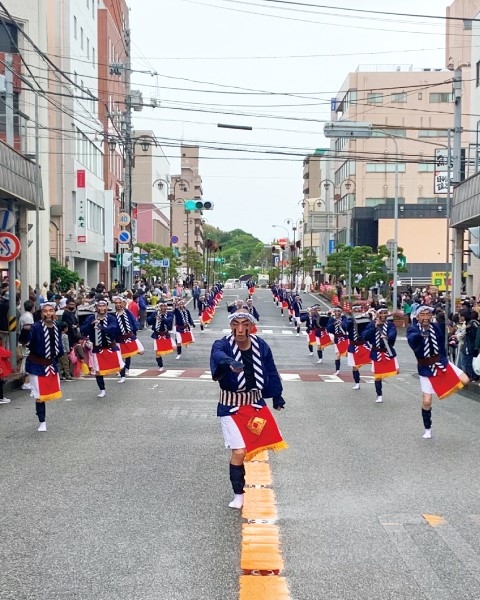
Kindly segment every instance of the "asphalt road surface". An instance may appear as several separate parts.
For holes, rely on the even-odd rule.
[[[139,332],[147,353],[133,359],[131,375],[122,386],[115,377],[107,378],[107,396],[100,400],[94,379],[64,383],[62,400],[47,405],[48,432],[38,434],[33,402],[24,391],[12,392],[12,403],[0,406],[0,600],[232,600],[240,598],[279,600],[275,595],[253,596],[240,591],[243,514],[229,508],[228,458],[215,415],[218,387],[208,375],[210,345],[228,329],[226,302],[244,294],[244,290],[227,290],[213,322],[204,333],[195,328],[196,342],[176,361],[173,354],[165,358],[166,373],[157,374],[149,331]],[[480,596],[480,463],[479,458],[480,406],[474,394],[466,392],[433,404],[433,440],[424,440],[415,362],[400,329],[397,345],[401,373],[384,384],[384,404],[376,404],[374,386],[367,367],[363,367],[361,390],[352,392],[352,375],[343,358],[340,376],[335,378],[333,350],[328,348],[321,366],[308,354],[306,335],[296,336],[286,317],[281,318],[268,290],[258,290],[254,301],[260,314],[259,333],[270,344],[283,381],[287,409],[275,415],[290,449],[269,456],[283,564],[280,576],[286,579],[289,600],[478,600]],[[313,296],[304,295],[305,307],[314,302]]]

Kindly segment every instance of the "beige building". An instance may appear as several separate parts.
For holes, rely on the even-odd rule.
[[[448,131],[453,125],[453,97],[450,71],[431,68],[416,69],[409,65],[369,65],[360,67],[353,73],[348,74],[332,106],[332,121],[345,120],[372,124],[374,129],[372,138],[356,139],[339,138],[333,140],[332,148],[335,159],[331,184],[334,188],[333,221],[335,244],[342,243],[378,247],[394,237],[394,202],[398,196],[398,246],[402,248],[407,260],[408,273],[400,275],[405,281],[427,279],[432,271],[444,271],[447,259],[446,176],[441,163],[447,156]],[[463,109],[468,113],[469,105],[467,97]],[[398,184],[395,183],[395,172],[398,168]]]
[[[181,146],[181,170],[180,174],[172,176],[170,188],[171,223],[172,245],[184,253],[186,247],[191,248],[203,256],[204,245],[203,234],[203,208],[187,211],[184,203],[190,199],[203,204],[203,194],[202,179],[199,173],[199,146]],[[193,272],[186,260],[182,269],[184,276]],[[199,277],[201,273],[194,273]]]
[[[480,19],[480,0],[455,0],[447,10],[447,16],[454,18],[446,21],[446,47],[445,60],[450,69],[460,69],[462,81],[462,127],[467,130],[465,134],[469,143],[464,145],[467,159],[466,175],[471,177],[466,184],[457,187],[453,199],[451,223],[456,227],[454,239],[456,250],[453,269],[455,276],[455,295],[458,296],[461,285],[465,284],[465,292],[469,295],[480,295],[480,287],[479,233],[480,217],[480,177],[475,175],[479,169],[479,159],[480,127],[479,123],[480,105],[480,51],[477,40],[480,33],[479,23],[471,19]],[[465,202],[467,197],[472,205],[467,208]],[[460,273],[464,273],[464,278],[461,282]],[[464,208],[459,207],[463,201]]]

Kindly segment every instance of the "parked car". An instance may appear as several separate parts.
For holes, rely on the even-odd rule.
[[[224,289],[233,289],[240,288],[240,283],[239,279],[227,279],[224,286]]]

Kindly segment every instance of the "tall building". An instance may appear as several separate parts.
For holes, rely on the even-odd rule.
[[[333,177],[336,221],[335,242],[376,247],[394,239],[395,226],[398,226],[398,246],[402,248],[407,260],[407,273],[401,277],[429,279],[431,272],[445,270],[447,237],[446,200],[447,196],[446,173],[438,170],[435,159],[439,152],[445,158],[448,141],[448,131],[453,125],[453,97],[450,71],[431,68],[414,69],[411,65],[369,65],[359,67],[355,72],[349,74],[333,102],[332,121],[346,120],[373,124],[373,137],[366,139],[335,138],[332,146],[336,159]],[[396,196],[398,200],[398,218],[394,219],[394,206]],[[430,239],[436,240],[436,244],[424,244],[426,231]],[[398,171],[398,185],[394,180]]]
[[[37,92],[45,87],[47,66],[43,54],[47,45],[47,20],[44,0],[27,0],[20,2],[13,0],[4,0],[6,12],[0,10],[0,68],[2,92],[0,100],[0,210],[7,209],[15,214],[16,223],[11,231],[19,237],[21,244],[20,256],[13,264],[16,278],[21,280],[22,299],[28,298],[28,286],[40,285],[50,277],[50,261],[48,245],[42,242],[48,238],[49,205],[48,158],[48,139],[44,132],[48,121],[48,108],[55,100]],[[0,262],[0,269],[5,272],[8,267],[7,262]],[[38,148],[38,172],[35,162]]]
[[[125,0],[99,0],[97,25],[98,37],[98,117],[104,133],[102,150],[103,156],[103,177],[105,189],[105,201],[112,204],[111,214],[107,209],[106,215],[112,215],[111,219],[113,231],[105,231],[105,256],[99,267],[99,279],[106,283],[122,279],[121,266],[117,258],[120,251],[118,237],[120,232],[119,215],[122,210],[122,202],[124,190],[124,163],[121,148],[111,143],[112,139],[117,140],[122,134],[122,123],[126,109],[125,100],[127,93],[124,70],[120,66],[126,64],[127,58],[128,15],[129,11]]]
[[[453,268],[454,280],[454,292],[457,297],[463,284],[468,295],[478,295],[480,291],[480,209],[480,176],[476,175],[479,170],[479,159],[480,131],[478,114],[480,109],[480,52],[477,41],[480,34],[478,20],[480,16],[480,0],[455,0],[447,10],[446,37],[445,61],[449,69],[455,70],[452,75],[458,74],[462,79],[461,91],[462,127],[466,130],[465,141],[462,145],[466,158],[466,172],[467,182],[458,186],[454,193],[451,222],[456,226],[452,231],[454,264]],[[464,208],[457,210],[455,205],[463,204]],[[467,207],[465,201],[466,197],[471,204]],[[462,283],[461,273],[465,276]]]
[[[148,144],[145,151],[138,151],[135,157],[135,167],[132,171],[132,196],[134,225],[133,229],[134,243],[152,243],[167,247],[170,246],[170,227],[168,191],[170,175],[169,176],[170,167],[169,162],[160,146],[153,144]],[[136,130],[133,136],[137,139],[155,139],[152,131],[140,131]]]
[[[98,96],[98,22],[97,2],[93,0],[76,1],[66,0],[60,3],[56,0],[47,0],[48,53],[55,60],[56,68],[49,79],[49,94],[56,98],[57,108],[49,107],[50,144],[50,160],[49,179],[51,204],[50,217],[50,254],[77,272],[87,285],[95,286],[100,278],[100,266],[103,262],[106,247],[109,251],[113,245],[113,213],[112,192],[105,193],[104,172],[104,146],[103,125],[99,119]]]
[[[204,248],[203,239],[203,209],[186,210],[185,203],[188,199],[203,202],[203,192],[202,179],[199,173],[199,146],[181,146],[181,174],[172,176],[170,190],[172,246],[184,252],[186,247],[193,249],[202,256]],[[185,260],[183,267],[183,275],[190,274],[190,267]]]

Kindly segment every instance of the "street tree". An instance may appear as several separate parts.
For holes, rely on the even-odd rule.
[[[182,264],[182,257],[177,255],[173,248],[169,246],[164,246],[152,243],[137,243],[136,245],[141,251],[139,255],[134,255],[134,263],[140,270],[143,275],[150,279],[154,277],[160,278],[163,282],[169,280],[170,284],[176,278],[178,270]],[[158,266],[158,261],[165,259],[169,259],[170,265],[168,269]]]

